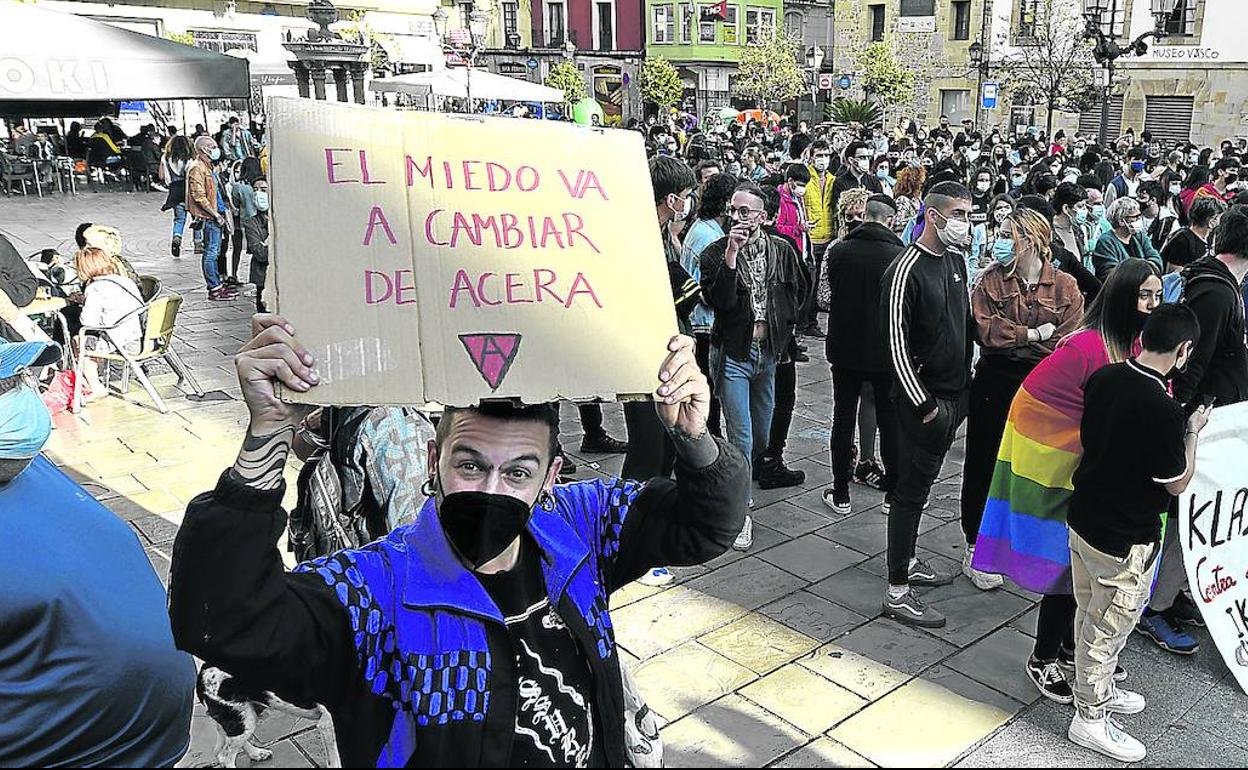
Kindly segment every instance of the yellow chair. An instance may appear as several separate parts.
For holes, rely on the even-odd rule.
[[[79,352],[75,381],[74,412],[81,408],[84,361],[88,359],[106,362],[105,384],[107,388],[113,362],[123,365],[122,395],[129,392],[129,379],[131,372],[137,378],[161,413],[169,411],[143,370],[143,364],[162,358],[178,377],[177,384],[188,383],[194,393],[201,396],[205,393],[181,359],[173,345],[177,315],[183,301],[181,294],[173,293],[153,299],[146,305],[128,314],[109,327],[83,327],[79,336]],[[114,344],[109,335],[136,314],[140,314],[143,330],[140,349],[136,352],[128,352]],[[87,343],[89,335],[105,342],[92,351]]]

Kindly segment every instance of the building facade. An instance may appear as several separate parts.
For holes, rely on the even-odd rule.
[[[645,0],[646,55],[665,58],[677,68],[684,84],[685,96],[683,107],[704,116],[724,106],[747,106],[734,101],[732,93],[739,61],[746,45],[764,39],[784,22],[783,0],[727,0],[727,20],[702,21],[701,10],[713,8],[712,4],[682,0]]]
[[[1243,0],[1180,0],[1165,24],[1167,34],[1162,40],[1148,40],[1149,52],[1141,57],[1129,56],[1117,59],[1109,109],[1111,139],[1132,128],[1137,136],[1146,129],[1159,139],[1213,145],[1223,139],[1248,136],[1248,49],[1241,37],[1248,24],[1248,3]],[[1101,27],[1123,45],[1156,26],[1148,0],[1114,0]],[[1018,25],[1044,3],[1036,0],[997,0],[992,16],[996,36],[1015,38]],[[1096,137],[1100,129],[1100,103],[1081,115],[1064,115],[1054,125]],[[1005,94],[1013,125],[1044,125],[1043,110],[1011,102]],[[1009,52],[1004,48],[993,53],[999,57]]]
[[[476,7],[489,13],[489,32],[482,61],[492,72],[543,83],[552,66],[570,57],[584,77],[589,94],[601,105],[607,125],[618,125],[641,115],[637,81],[644,50],[641,0],[531,0],[522,3],[517,0],[476,0]],[[464,1],[459,5],[470,10],[474,4]]]
[[[838,89],[836,94],[861,99],[867,96],[859,77],[861,52],[874,43],[882,42],[888,45],[901,65],[915,74],[914,97],[912,103],[894,108],[885,119],[892,121],[903,114],[929,126],[934,125],[943,114],[956,124],[966,118],[975,118],[980,73],[971,60],[971,45],[977,42],[987,47],[985,4],[993,0],[834,0],[834,72],[850,76],[849,89]],[[988,113],[982,122],[989,123],[996,117]]]
[[[818,88],[818,73],[834,71],[834,41],[835,21],[833,0],[787,0],[784,5],[783,25],[790,38],[801,43],[804,53],[816,47],[823,51],[823,56],[808,73],[811,78],[814,96],[806,95],[797,101],[795,113],[799,119],[806,119],[814,123],[822,122],[824,107],[833,95],[831,90]],[[810,62],[801,61],[804,66]]]

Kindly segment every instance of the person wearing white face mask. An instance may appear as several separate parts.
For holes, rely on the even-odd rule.
[[[845,169],[837,175],[832,191],[831,209],[836,212],[838,199],[845,190],[863,187],[873,193],[881,193],[883,188],[879,180],[872,171],[873,151],[866,143],[855,141],[846,148],[844,155]]]
[[[257,313],[267,312],[263,300],[263,293],[266,285],[267,267],[269,262],[268,239],[269,232],[268,215],[270,201],[267,179],[259,176],[251,184],[254,215],[241,220],[247,250],[251,258],[249,265],[249,281],[255,285],[256,293],[255,297]]]
[[[226,206],[223,187],[213,166],[222,154],[216,143],[210,136],[200,136],[195,143],[196,160],[187,171],[187,201],[188,213],[203,226],[203,238],[202,267],[210,301],[227,301],[237,296],[235,291],[223,283],[218,266],[218,257],[222,248],[222,232],[226,222]]]
[[[883,604],[883,615],[906,624],[934,628],[946,625],[945,616],[921,602],[911,587],[948,585],[953,579],[915,558],[915,546],[922,510],[966,412],[972,355],[971,322],[964,252],[971,246],[971,192],[955,181],[935,184],[924,199],[923,228],[914,243],[897,257],[882,279],[887,298],[881,308],[896,386],[894,397],[900,436],[897,479],[885,503],[888,511],[888,588]]]
[[[1106,215],[1112,229],[1100,237],[1092,254],[1093,267],[1097,277],[1104,281],[1112,270],[1121,262],[1129,258],[1147,259],[1160,271],[1163,267],[1161,257],[1149,239],[1143,227],[1141,208],[1136,199],[1124,197],[1116,200],[1109,208]]]
[[[780,200],[778,213],[775,226],[776,231],[787,238],[796,245],[799,257],[807,264],[812,263],[811,241],[809,235],[809,225],[804,200],[811,178],[807,168],[799,164],[794,164],[789,166],[785,173],[785,182],[778,188]]]
[[[822,267],[824,255],[836,233],[833,212],[831,208],[832,193],[835,177],[831,172],[831,149],[826,140],[820,139],[811,144],[813,163],[808,169],[810,180],[806,186],[803,200],[809,226],[808,233],[813,254],[814,270],[813,275],[817,278],[822,275]],[[820,338],[825,335],[818,323],[817,280],[811,283],[815,287],[806,303],[799,331],[802,335]]]

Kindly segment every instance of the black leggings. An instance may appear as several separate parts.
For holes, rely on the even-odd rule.
[[[966,544],[974,545],[980,526],[999,451],[1000,444],[1013,399],[1024,380],[1036,364],[1031,362],[1011,361],[1000,355],[985,355],[979,360],[970,390],[961,503],[961,521]]]
[[[1060,649],[1074,650],[1074,622],[1077,605],[1074,595],[1058,594],[1060,595],[1045,595],[1040,602],[1037,623],[1036,638],[1033,654],[1036,659],[1045,662],[1056,660]]]

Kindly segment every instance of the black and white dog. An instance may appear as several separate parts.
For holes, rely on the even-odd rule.
[[[219,668],[204,665],[198,674],[196,691],[198,699],[205,705],[208,715],[218,725],[218,736],[214,752],[217,762],[224,768],[235,768],[237,754],[245,750],[252,763],[270,760],[273,752],[255,746],[251,742],[260,718],[268,708],[302,718],[316,721],[316,728],[327,751],[327,767],[342,768],[331,717],[326,707],[314,703],[294,704],[282,700],[271,692],[251,688]]]

